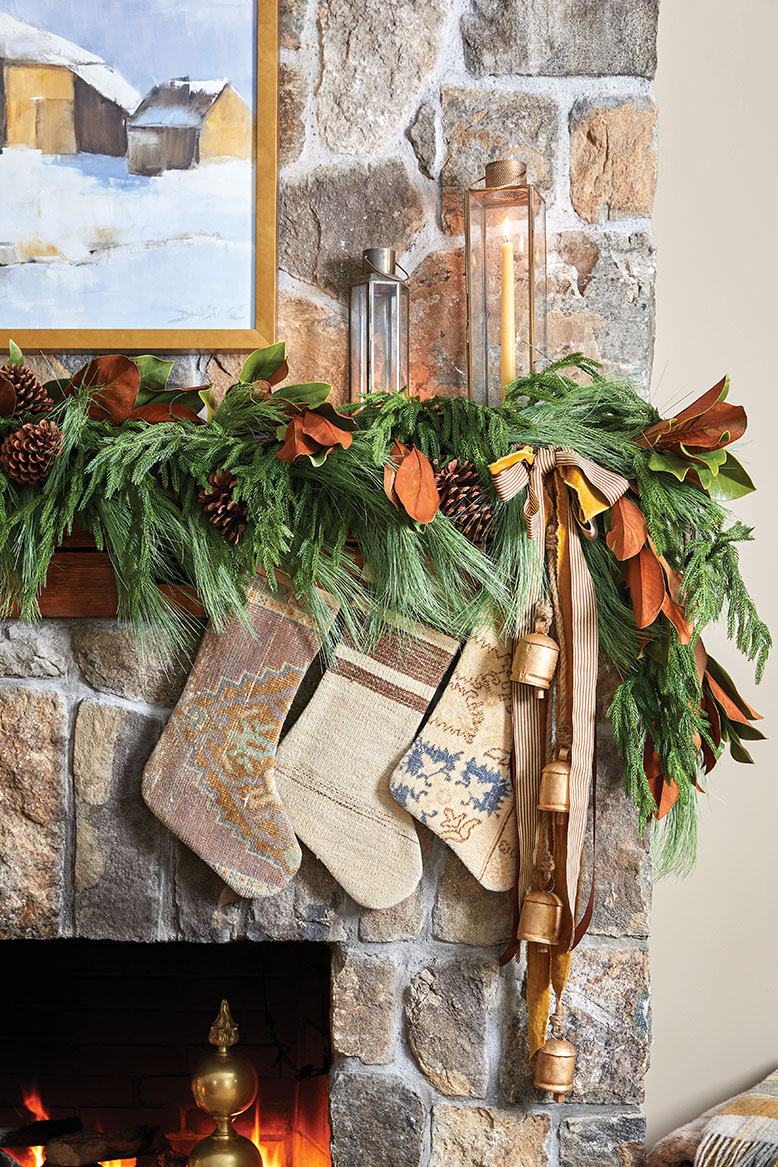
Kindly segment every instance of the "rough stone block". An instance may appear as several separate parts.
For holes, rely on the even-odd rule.
[[[522,74],[554,76],[577,75],[629,75],[653,77],[656,70],[656,43],[659,0],[600,0],[596,3],[582,5],[575,0],[545,0],[529,3],[524,0],[475,0],[473,12],[462,19],[462,35],[467,66],[475,75]]]
[[[202,630],[195,634],[184,658],[167,667],[152,663],[142,666],[133,637],[116,624],[82,621],[75,624],[71,633],[72,647],[85,681],[98,691],[114,694],[129,700],[137,700],[171,708],[178,699],[184,686],[202,634]]]
[[[240,939],[244,937],[247,902],[225,884],[213,870],[189,848],[176,840],[173,858],[173,887],[176,939],[185,941],[218,943]]]
[[[539,1096],[533,1085],[534,1067],[529,1061],[528,1044],[528,1009],[526,999],[526,969],[523,963],[519,965],[513,963],[499,973],[505,984],[505,1006],[501,1021],[500,1042],[500,1059],[498,1077],[500,1091],[508,1102],[526,1107],[537,1102]]]
[[[283,166],[293,163],[300,157],[305,139],[304,113],[309,91],[308,70],[298,62],[282,62],[280,68],[279,91],[279,164]]]
[[[56,937],[59,932],[63,890],[66,736],[65,709],[62,697],[50,692],[1,687],[0,695],[0,857],[0,939],[39,939]]]
[[[63,628],[50,620],[41,625],[31,626],[20,621],[11,620],[0,624],[0,676],[19,678],[50,677],[62,676],[66,670],[68,655],[68,643]]]
[[[76,935],[86,938],[144,941],[157,939],[163,908],[160,893],[160,875],[168,849],[168,834],[142,801],[140,787],[141,772],[162,728],[161,720],[114,707],[108,708],[86,700],[79,705],[74,734],[74,773],[76,794],[75,905]]]
[[[602,233],[569,232],[549,237],[548,354],[554,359],[578,350],[603,362],[606,368],[631,380],[638,389],[647,393],[653,356],[655,255],[650,238],[642,233],[625,236],[610,232]]]
[[[581,217],[590,223],[652,214],[656,182],[656,103],[648,96],[637,96],[622,100],[615,98],[581,101],[574,106],[570,119],[570,189],[572,205]]]
[[[400,1167],[419,1167],[423,1156],[425,1112],[422,1100],[399,1076],[391,1075],[337,1073],[330,1080],[330,1119],[332,1130],[332,1167]]]
[[[469,964],[458,960],[446,963],[437,962],[416,975],[408,988],[405,1009],[409,1044],[423,1073],[440,1092],[449,1096],[484,1096],[488,1083],[487,1014],[496,992],[497,964]]]
[[[429,1167],[545,1167],[549,1162],[548,1144],[551,1124],[547,1114],[526,1114],[489,1107],[461,1107],[442,1102],[433,1108],[432,1149]]]
[[[516,157],[526,162],[528,179],[540,188],[549,203],[553,200],[553,186],[560,127],[559,109],[554,98],[500,89],[494,90],[449,87],[442,90],[444,157],[442,175],[442,219],[444,230],[459,235],[463,229],[463,198],[465,190],[483,176],[486,163],[507,156]]]
[[[387,1065],[393,1061],[395,1044],[395,1016],[397,997],[397,965],[390,956],[364,956],[349,954],[333,974],[331,1028],[334,1048],[339,1054],[359,1058],[365,1065]]]
[[[280,42],[282,47],[295,49],[300,47],[302,34],[308,6],[308,0],[280,0],[279,7]]]
[[[385,942],[414,940],[420,933],[424,917],[424,908],[419,887],[413,895],[389,909],[363,910],[360,918],[359,933],[361,940],[369,942]]]
[[[436,938],[447,942],[486,947],[505,944],[511,932],[513,917],[513,892],[500,893],[487,891],[479,884],[453,852],[447,849],[445,870],[439,884],[433,915],[433,933]]]
[[[279,296],[279,333],[287,342],[290,384],[311,381],[324,381],[333,385],[332,402],[338,404],[349,400],[349,387],[348,318],[337,303],[324,297],[315,303],[298,295],[282,289]]]
[[[429,178],[433,178],[437,156],[436,107],[430,102],[424,102],[419,108],[407,131],[407,135],[414,149],[422,174]]]
[[[432,253],[412,272],[410,287],[410,328],[414,340],[411,357],[411,377],[413,392],[423,397],[438,395],[457,396],[467,391],[466,341],[466,307],[464,253],[460,247],[450,251]]]
[[[319,8],[323,69],[319,95],[319,125],[322,138],[334,152],[351,155],[370,153],[390,141],[408,121],[438,56],[440,33],[448,7],[446,0],[393,0],[391,20],[384,7],[366,5],[357,0],[329,0]]]
[[[407,250],[428,217],[421,196],[412,183],[404,162],[397,157],[373,162],[318,167],[305,176],[288,181],[281,191],[281,231],[280,264],[283,270],[336,296],[344,294],[350,279],[358,267],[363,249],[375,245],[375,239],[390,239],[399,254]]]
[[[639,1115],[600,1115],[592,1117],[571,1117],[562,1121],[559,1130],[559,1167],[638,1167],[643,1163],[645,1146],[645,1119]]]
[[[340,912],[344,894],[325,867],[303,846],[301,867],[295,876],[280,893],[274,896],[250,901],[247,937],[253,940],[296,940],[333,941],[346,939]]]

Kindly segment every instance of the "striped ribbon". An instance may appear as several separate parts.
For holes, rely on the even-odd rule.
[[[570,491],[565,509],[574,515],[562,541],[565,571],[569,573],[572,616],[567,640],[571,658],[568,671],[573,678],[571,710],[572,742],[566,878],[567,901],[575,911],[584,843],[594,756],[598,654],[597,607],[593,581],[587,567],[580,538],[589,536],[593,516],[611,507],[628,489],[628,481],[569,450],[545,447],[533,452],[526,449],[490,466],[498,496],[506,503],[528,486],[524,511],[529,535],[541,551],[538,560],[542,564],[547,521],[553,511],[556,492]],[[517,892],[520,905],[532,881],[538,843],[539,821],[537,802],[545,745],[544,723],[546,702],[539,701],[530,686],[513,684],[514,761],[515,789],[520,851]],[[556,480],[552,491],[546,479],[553,474]],[[557,519],[561,526],[565,517],[558,512]],[[571,945],[573,927],[567,929]]]

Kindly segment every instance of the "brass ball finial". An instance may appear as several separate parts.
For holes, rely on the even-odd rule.
[[[239,1041],[239,1029],[232,1016],[227,1001],[223,999],[218,1014],[211,1027],[209,1034],[209,1042],[225,1052]]]
[[[195,1069],[192,1079],[192,1092],[197,1105],[215,1120],[216,1128],[212,1134],[196,1144],[189,1156],[188,1167],[262,1167],[262,1157],[252,1142],[234,1130],[232,1119],[249,1108],[257,1096],[258,1078],[253,1065],[242,1055],[231,1048],[238,1042],[238,1027],[231,1015],[227,1000],[222,1000],[219,1012],[210,1029],[209,1040],[216,1049],[205,1056]]]

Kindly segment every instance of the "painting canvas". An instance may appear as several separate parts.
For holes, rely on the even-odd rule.
[[[262,24],[262,0],[208,0],[0,0],[0,328],[7,334],[68,347],[111,337],[130,343],[147,338],[176,347],[214,346],[241,347],[254,340],[262,312],[268,315],[257,258],[257,216],[265,182],[267,205],[275,204],[275,158],[262,142],[275,134],[275,93],[258,84],[259,39],[272,36],[272,21]],[[257,145],[265,168],[258,177]]]

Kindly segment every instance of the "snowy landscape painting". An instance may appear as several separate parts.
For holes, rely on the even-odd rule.
[[[255,327],[256,256],[255,251],[256,0],[51,0],[0,0],[0,325],[6,334],[24,330],[237,330]]]

